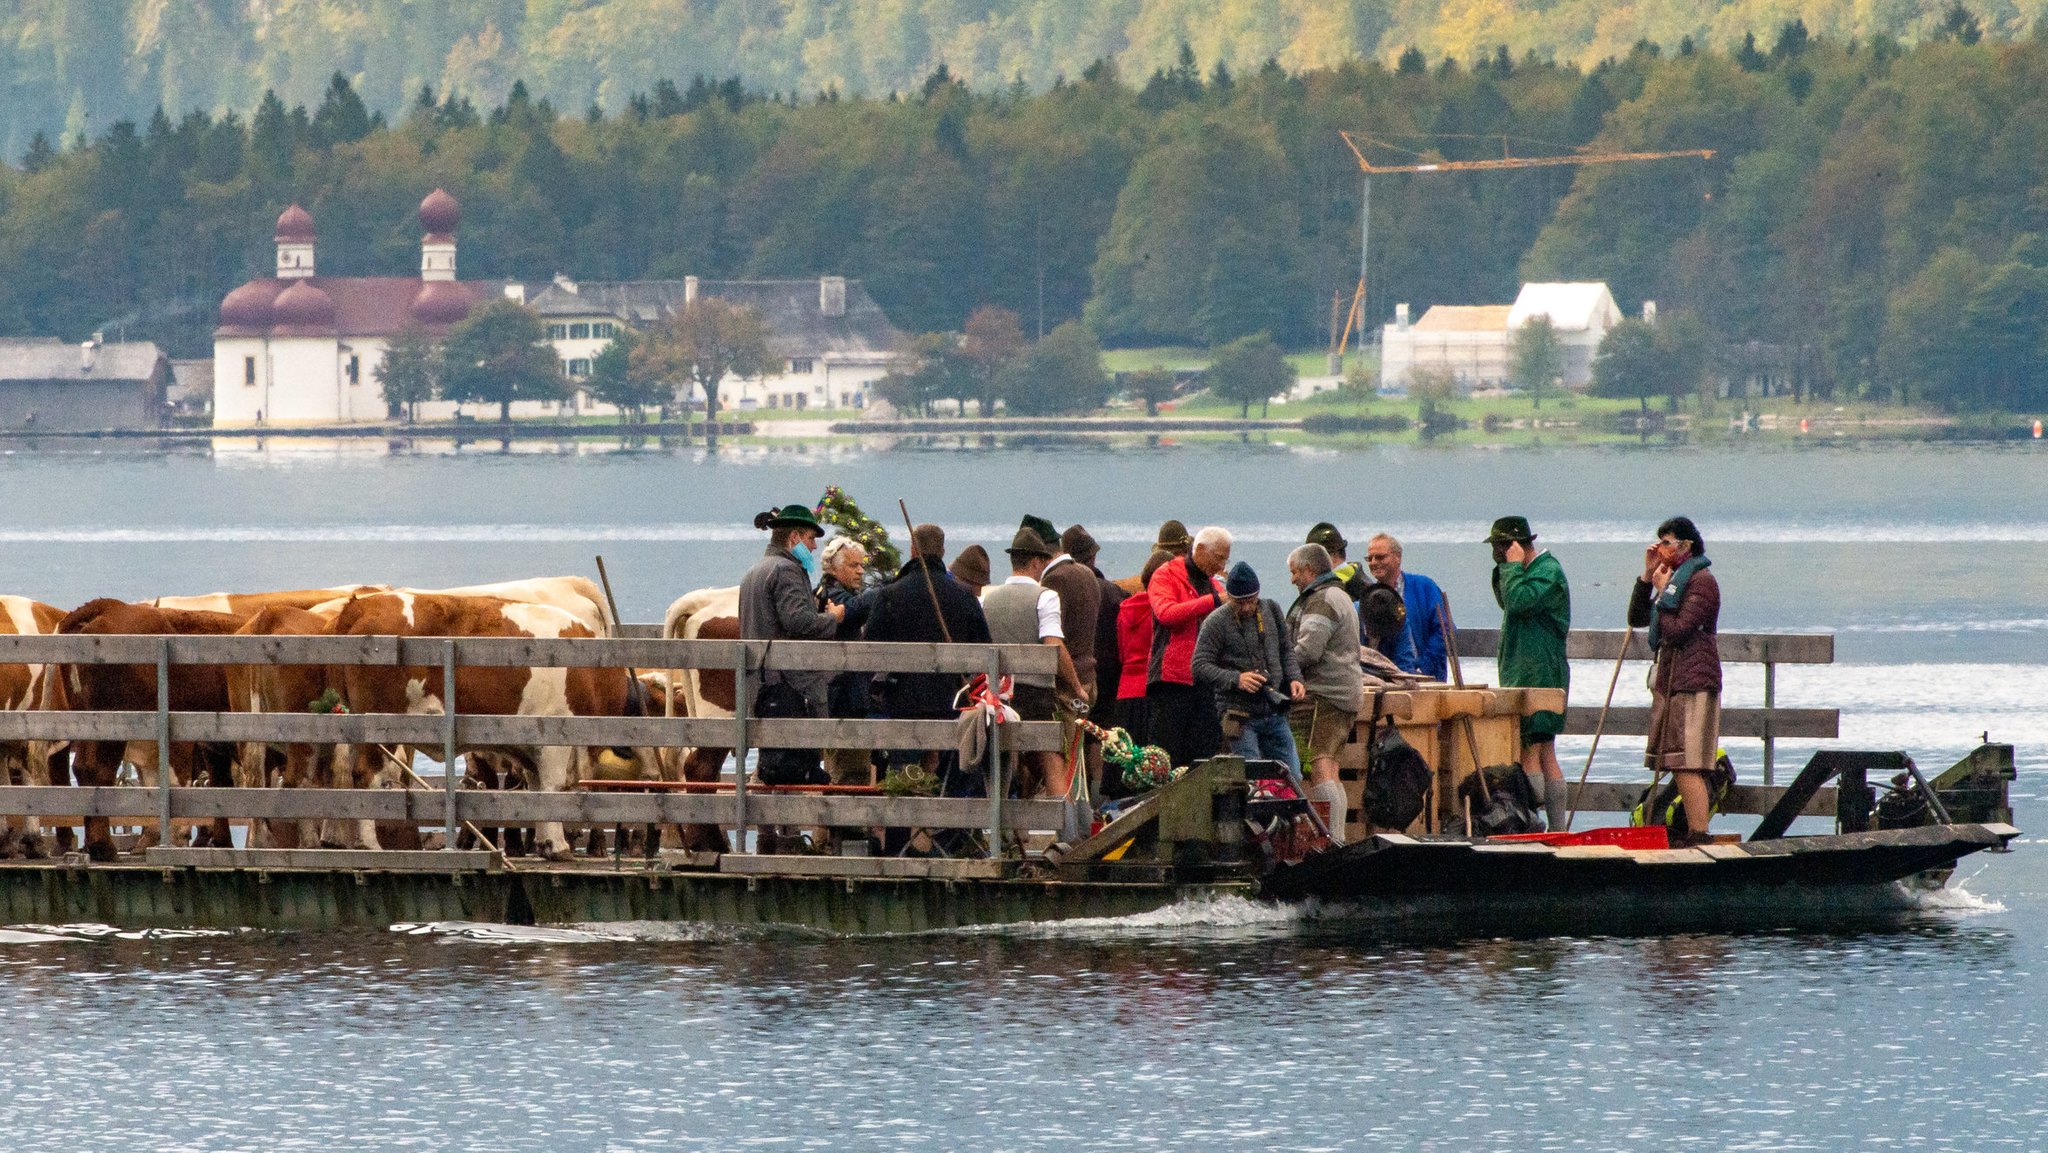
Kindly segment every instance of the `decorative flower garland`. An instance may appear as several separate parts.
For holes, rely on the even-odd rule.
[[[837,529],[861,545],[867,556],[867,578],[870,583],[879,583],[893,578],[899,570],[902,560],[900,551],[892,542],[887,529],[866,514],[839,486],[833,485],[826,488],[813,511],[821,523]]]

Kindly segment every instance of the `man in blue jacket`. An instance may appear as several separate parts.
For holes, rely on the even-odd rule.
[[[1382,532],[1369,541],[1366,554],[1367,567],[1377,582],[1395,587],[1400,591],[1406,610],[1406,628],[1414,654],[1406,661],[1396,660],[1404,670],[1423,674],[1439,681],[1449,681],[1446,632],[1453,627],[1447,600],[1438,583],[1425,576],[1404,572],[1402,568],[1402,546],[1396,538]]]

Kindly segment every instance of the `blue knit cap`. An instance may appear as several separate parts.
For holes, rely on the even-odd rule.
[[[1227,574],[1225,588],[1228,595],[1234,598],[1249,598],[1257,595],[1260,590],[1259,580],[1255,572],[1247,562],[1239,561],[1232,565]]]

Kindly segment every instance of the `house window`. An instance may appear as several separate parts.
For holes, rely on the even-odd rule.
[[[581,379],[589,376],[591,369],[591,361],[585,357],[568,360],[568,376],[573,379]]]
[[[547,337],[551,340],[562,340],[567,338],[568,332],[568,326],[563,324],[549,324],[547,328]]]
[[[591,325],[587,323],[573,323],[568,326],[569,339],[589,339],[591,335]]]
[[[779,407],[779,397],[775,394],[769,394],[767,397],[767,408],[774,409]]]
[[[593,338],[602,339],[613,339],[617,333],[617,325],[611,322],[596,322],[591,326]]]
[[[813,358],[791,358],[788,362],[788,372],[793,375],[798,374],[809,374],[813,372]]]
[[[352,387],[361,385],[360,360],[359,355],[351,354],[348,359],[346,367],[346,376]]]
[[[256,363],[256,358],[252,356],[245,357],[244,370],[245,386],[253,386],[257,384]]]

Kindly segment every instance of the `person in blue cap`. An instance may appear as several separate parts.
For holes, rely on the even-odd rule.
[[[1250,565],[1239,560],[1229,568],[1225,581],[1226,602],[1207,614],[1199,629],[1192,662],[1195,681],[1214,692],[1225,744],[1235,755],[1285,762],[1296,776],[1301,767],[1289,723],[1290,707],[1307,696],[1285,619],[1276,601],[1260,597],[1260,580]]]

